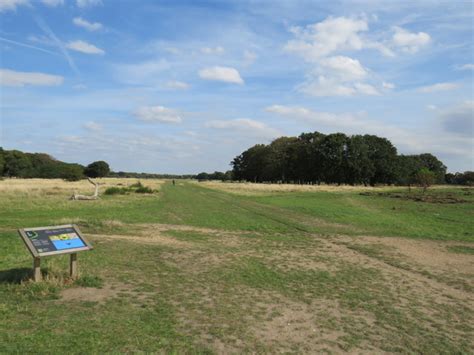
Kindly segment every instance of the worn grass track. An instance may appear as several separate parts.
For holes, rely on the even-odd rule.
[[[35,353],[80,352],[201,352],[205,353],[254,352],[337,352],[468,353],[473,351],[474,297],[474,262],[471,224],[472,204],[444,206],[358,195],[357,191],[331,192],[274,192],[257,195],[237,195],[189,183],[165,184],[157,195],[145,196],[130,195],[105,197],[98,203],[65,201],[68,192],[35,195],[2,192],[0,198],[0,353],[24,353],[35,349]],[[20,226],[47,225],[69,220],[79,223],[96,247],[93,252],[79,254],[81,280],[73,282],[66,277],[67,258],[49,258],[44,264],[45,282],[36,284],[26,281],[31,260],[14,229]],[[398,223],[394,222],[392,206],[399,210]],[[378,217],[375,221],[367,220],[367,210]],[[443,214],[449,221],[441,222],[433,213]],[[408,216],[417,212],[416,220]]]

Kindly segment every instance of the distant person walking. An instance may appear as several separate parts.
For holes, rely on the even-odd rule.
[[[174,179],[172,180],[173,186],[175,186],[175,180]]]

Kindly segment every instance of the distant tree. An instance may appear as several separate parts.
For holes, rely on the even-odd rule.
[[[397,150],[388,139],[379,137],[374,135],[365,135],[364,139],[369,148],[369,159],[373,162],[375,171],[370,180],[370,185],[375,185],[376,183],[391,184],[395,182],[396,176],[396,170]]]
[[[415,181],[417,182],[419,186],[423,188],[423,192],[426,192],[427,188],[436,182],[436,174],[432,171],[426,168],[421,168],[415,175]]]
[[[319,150],[322,160],[323,175],[324,179],[327,183],[335,183],[340,184],[345,182],[347,167],[347,159],[348,137],[342,133],[337,133],[333,134],[329,134],[323,138],[319,146]]]
[[[204,172],[203,172],[201,173],[200,173],[196,175],[196,179],[201,181],[205,180],[209,180],[209,174]]]
[[[369,146],[363,136],[357,135],[349,138],[348,143],[346,159],[347,159],[347,163],[346,182],[353,184],[363,184],[366,186],[369,184],[375,173],[375,169],[374,162],[370,159],[369,152]]]
[[[31,176],[32,168],[33,168],[32,163],[28,155],[20,151],[13,150],[11,151],[6,151],[4,155],[5,162],[4,165],[4,175],[12,177],[20,177],[25,178]]]
[[[84,178],[84,167],[78,164],[67,164],[63,163],[61,168],[60,171],[60,175],[59,177],[65,180],[70,181],[76,181],[80,180]]]
[[[248,149],[234,159],[231,164],[233,167],[233,172],[235,180],[244,180],[256,182],[263,182],[268,172],[267,170],[270,153],[269,147],[262,144],[258,144]]]
[[[4,148],[0,147],[0,177],[3,176],[4,171],[5,161],[4,154],[5,154],[3,149]]]
[[[104,161],[97,161],[90,164],[85,168],[84,173],[85,175],[89,177],[94,178],[107,177],[110,172],[110,168],[108,164]]]
[[[446,166],[439,160],[433,155],[429,153],[419,154],[419,158],[421,162],[421,165],[429,170],[434,173],[435,177],[435,183],[441,184],[444,183],[445,176],[446,172]]]

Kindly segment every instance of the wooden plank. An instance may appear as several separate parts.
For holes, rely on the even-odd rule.
[[[42,280],[42,276],[40,266],[41,261],[39,257],[35,257],[34,259],[33,257],[33,277],[35,282],[38,282]]]
[[[74,254],[70,254],[70,277],[72,278],[76,278],[77,276],[77,253],[72,253]]]

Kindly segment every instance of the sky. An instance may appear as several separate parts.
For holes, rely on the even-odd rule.
[[[450,172],[474,170],[473,114],[474,110],[473,1],[385,1],[365,0],[343,1],[265,0],[208,1],[192,0],[0,0],[0,147],[31,152],[45,152],[60,160],[85,164],[98,160],[108,161],[114,171],[185,174],[229,170],[233,158],[254,144],[267,143],[280,136],[296,136],[303,132],[373,134],[390,139],[400,154],[432,153],[442,160]]]

